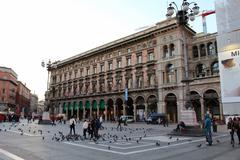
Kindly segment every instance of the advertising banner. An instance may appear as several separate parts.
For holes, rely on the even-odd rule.
[[[222,101],[223,103],[236,102],[240,102],[240,49],[233,49],[235,50],[231,50],[219,53],[219,61],[220,79],[221,87]]]

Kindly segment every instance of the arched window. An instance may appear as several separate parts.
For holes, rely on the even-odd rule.
[[[205,44],[201,44],[200,47],[200,55],[201,57],[206,56],[206,51]]]
[[[198,47],[197,46],[193,46],[192,53],[193,51],[193,58],[197,58],[198,56]]]
[[[164,45],[163,48],[163,57],[165,58],[169,56],[168,53],[168,49],[167,45]]]
[[[169,57],[174,56],[174,53],[175,49],[174,44],[170,44],[169,51]]]
[[[212,75],[220,74],[219,73],[219,66],[218,61],[216,61],[212,63],[211,67],[211,71]]]
[[[205,77],[206,73],[206,66],[203,64],[198,64],[196,68],[196,76],[199,77]]]
[[[210,41],[207,45],[208,55],[215,55],[215,48],[213,43],[211,42]]]
[[[168,64],[166,67],[167,79],[167,83],[171,83],[175,82],[175,80],[174,75],[175,77],[174,70],[174,65],[172,64]]]

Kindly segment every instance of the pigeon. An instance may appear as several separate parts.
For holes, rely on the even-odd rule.
[[[43,136],[42,139],[43,140],[46,138]]]
[[[136,140],[137,143],[139,143],[139,140]]]
[[[20,135],[23,135],[23,132],[21,132]]]
[[[175,139],[178,141],[179,141],[179,138]]]
[[[140,137],[139,140],[142,140],[142,137]]]
[[[197,147],[199,148],[203,145],[201,144],[197,145]]]
[[[220,140],[216,140],[217,143],[220,143]]]
[[[169,139],[172,139],[172,136],[170,136]]]
[[[143,136],[146,137],[146,134]]]
[[[160,142],[156,142],[156,146],[160,146]]]
[[[170,145],[170,142],[168,142],[168,145]]]
[[[108,150],[112,149],[110,148],[112,147],[108,146]]]

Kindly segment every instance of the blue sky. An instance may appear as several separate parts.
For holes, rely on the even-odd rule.
[[[43,100],[47,84],[47,71],[40,65],[42,60],[47,61],[51,59],[52,61],[61,60],[114,40],[128,35],[138,31],[139,28],[153,25],[160,21],[165,20],[167,4],[172,1],[162,0],[8,0],[6,1],[2,0],[0,3],[0,44],[1,42],[0,52],[1,56],[0,61],[0,66],[4,66],[12,68],[18,75],[18,79],[24,83]],[[214,9],[214,0],[200,0],[196,1],[199,5],[201,10],[210,10]],[[208,33],[216,32],[216,24],[215,15],[207,16],[207,21]],[[198,32],[202,32],[202,22],[200,16],[190,25]],[[178,0],[174,0],[179,6],[182,1]]]

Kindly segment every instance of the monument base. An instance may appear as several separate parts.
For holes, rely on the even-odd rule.
[[[190,109],[186,110],[182,110],[181,112],[181,115],[180,122],[184,122],[185,126],[184,127],[180,127],[179,130],[175,129],[170,133],[169,134],[169,135],[180,136],[185,136],[196,137],[200,137],[205,136],[204,130],[201,127],[197,121],[196,116],[196,114],[194,110]]]
[[[50,119],[49,112],[43,112],[42,117],[43,118],[39,119],[38,124],[41,124],[52,125],[52,120]]]
[[[182,128],[178,131],[175,129],[167,135],[179,136],[183,136],[196,137],[201,137],[205,136],[204,128],[203,130],[200,125],[198,126],[187,126],[184,128]]]

